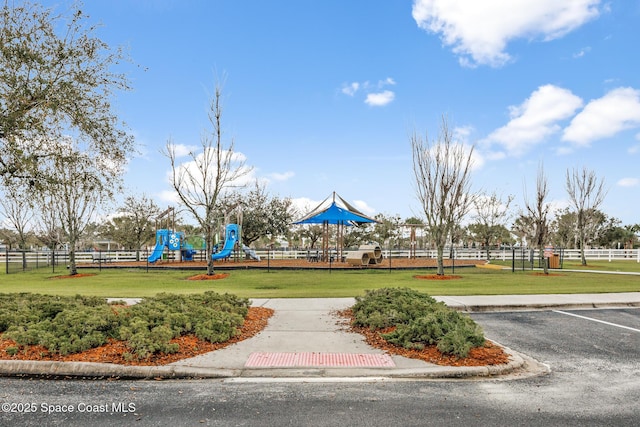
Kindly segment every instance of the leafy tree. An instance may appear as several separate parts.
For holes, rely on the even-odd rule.
[[[0,207],[9,223],[12,225],[18,237],[18,245],[19,249],[26,249],[27,232],[34,214],[30,201],[25,195],[28,190],[25,186],[23,181],[15,180],[11,180],[5,187],[4,195],[0,200]]]
[[[315,224],[308,224],[306,225],[302,225],[299,233],[302,238],[308,239],[309,243],[309,248],[313,250],[318,242],[322,237],[323,233],[322,226]]]
[[[131,196],[126,197],[122,205],[118,210],[118,215],[113,217],[100,227],[101,229],[100,234],[119,243],[127,249],[132,250],[139,250],[145,243],[154,239],[154,225],[153,218],[157,216],[160,210],[153,200],[150,199],[144,194],[139,197]]]
[[[123,163],[133,148],[133,138],[123,130],[111,104],[111,98],[116,91],[130,89],[125,74],[115,73],[112,69],[126,59],[121,49],[112,49],[94,35],[96,26],[86,24],[87,16],[82,11],[79,2],[66,17],[53,15],[53,11],[28,1],[5,1],[0,11],[0,177],[19,177],[27,179],[32,185],[41,184],[51,178],[45,175],[49,170],[41,168],[43,158],[57,154],[47,148],[50,142],[60,140],[63,135],[71,135],[86,146],[81,151],[90,151],[117,164]]]
[[[558,212],[550,225],[551,234],[551,238],[555,246],[558,246],[564,248],[575,248],[577,245],[577,237],[575,227],[575,212],[570,211],[569,207]]]
[[[6,245],[8,249],[12,249],[19,244],[19,237],[15,230],[13,230],[6,228],[0,228],[0,241]]]
[[[521,213],[515,220],[510,231],[518,237],[520,245],[524,247],[526,243],[531,245],[535,237],[535,227],[533,218],[523,213]]]
[[[265,186],[256,181],[247,193],[234,193],[226,197],[222,204],[222,209],[228,211],[237,207],[242,214],[242,239],[244,244],[249,245],[265,237],[271,239],[287,234],[294,215],[292,203],[290,198],[281,199],[276,196],[271,196],[266,190]]]
[[[343,244],[345,248],[353,248],[371,241],[375,239],[373,233],[372,228],[370,224],[363,224],[359,226],[353,226],[345,227],[345,231],[343,237]]]
[[[45,164],[40,166],[53,179],[39,183],[40,193],[53,203],[52,209],[57,213],[60,225],[69,244],[69,272],[71,276],[77,274],[75,255],[77,245],[80,241],[82,234],[90,223],[99,206],[111,198],[118,187],[120,172],[116,165],[109,160],[102,157],[93,157],[85,152],[78,151],[76,144],[68,139],[49,145],[49,149],[54,155],[47,156]]]
[[[215,93],[210,103],[209,110],[209,120],[213,129],[211,134],[203,134],[200,142],[202,151],[197,153],[189,152],[191,161],[185,164],[179,164],[179,153],[175,144],[170,139],[167,143],[164,153],[169,159],[171,166],[171,183],[181,203],[198,223],[203,233],[208,252],[207,261],[207,275],[214,275],[214,265],[211,257],[220,214],[218,210],[218,199],[225,191],[235,187],[241,186],[241,179],[250,173],[251,169],[245,166],[244,158],[234,152],[234,142],[225,143],[221,125],[222,111],[222,87],[218,84],[215,88]]]
[[[467,226],[467,230],[472,240],[482,244],[482,248],[487,251],[487,260],[490,260],[491,248],[499,243],[510,243],[512,239],[510,231],[503,225],[488,226],[481,223],[474,223]]]
[[[397,244],[402,232],[400,228],[401,223],[401,219],[398,215],[394,216],[390,216],[380,213],[373,218],[378,222],[373,225],[372,240],[378,241],[380,244],[388,246],[390,248]]]
[[[566,188],[570,201],[576,212],[576,226],[580,248],[582,265],[586,267],[587,263],[584,250],[588,236],[587,233],[589,226],[595,222],[593,216],[596,212],[599,206],[604,200],[606,193],[604,185],[604,180],[600,180],[596,177],[595,172],[582,167],[582,170],[577,170],[567,171],[566,176]]]
[[[473,195],[470,190],[470,178],[472,162],[473,148],[468,150],[464,147],[453,142],[453,134],[448,126],[447,119],[443,117],[438,139],[430,144],[427,138],[423,139],[415,133],[411,138],[413,158],[413,170],[415,175],[417,196],[425,215],[427,228],[436,246],[437,254],[437,275],[444,275],[444,248],[455,226],[459,224],[469,210],[473,200]]]

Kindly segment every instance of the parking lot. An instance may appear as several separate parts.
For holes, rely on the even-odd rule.
[[[253,382],[232,382],[213,380],[147,381],[79,381],[0,378],[1,402],[30,402],[66,405],[82,408],[87,404],[114,402],[126,409],[135,407],[135,412],[51,414],[39,410],[34,413],[0,413],[0,425],[129,425],[134,421],[139,425],[253,425],[268,426],[301,425],[328,426],[340,425],[367,426],[371,425],[436,426],[502,425],[553,426],[640,426],[640,308],[622,309],[518,311],[476,313],[471,316],[484,328],[487,337],[549,366],[549,373],[543,375],[431,381],[373,381],[359,380],[315,382],[302,378],[298,381],[280,381],[276,378]]]

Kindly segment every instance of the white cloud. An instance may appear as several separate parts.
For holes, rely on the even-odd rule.
[[[386,89],[385,91],[377,93],[372,93],[368,94],[365,100],[365,103],[371,106],[384,106],[388,104],[393,101],[395,97],[395,93]]]
[[[189,151],[190,160],[180,163],[176,165],[176,175],[185,177],[185,185],[191,188],[194,186],[187,183],[192,180],[199,185],[205,180],[200,165],[209,164],[209,168],[207,171],[207,179],[209,182],[208,186],[211,187],[214,185],[213,180],[215,177],[215,161],[204,158],[204,153],[194,154]],[[246,156],[240,152],[233,152],[231,156],[231,169],[241,167],[242,171],[239,178],[232,182],[227,183],[227,187],[234,187],[243,186],[255,181],[255,170],[251,169],[245,165],[241,166],[246,160]],[[171,184],[172,175],[172,171],[168,170],[166,174],[166,181]],[[227,152],[220,154],[224,157]]]
[[[636,178],[622,178],[624,179],[620,179],[617,183],[618,186],[625,187],[635,187],[639,185],[640,185],[640,179]]]
[[[444,45],[452,47],[454,53],[460,56],[460,62],[464,65],[488,65],[499,68],[512,58],[505,50],[510,41],[521,38],[548,41],[561,37],[598,16],[600,0],[463,0],[414,0],[412,15],[419,27],[431,33],[439,34]]]
[[[487,145],[498,144],[505,150],[507,155],[519,157],[532,149],[533,145],[540,143],[548,136],[559,131],[560,127],[557,122],[571,117],[582,104],[582,100],[569,90],[552,85],[546,85],[540,87],[526,100],[521,105],[509,107],[511,120],[504,126],[494,131],[480,143]]]
[[[321,201],[317,201],[304,197],[299,198],[291,198],[292,205],[297,212],[299,217],[294,218],[294,221],[304,216],[310,212],[321,203]]]
[[[591,48],[590,47],[587,47],[583,48],[574,54],[573,57],[575,59],[583,57],[589,52],[590,52]]]
[[[365,201],[359,200],[354,200],[352,203],[354,207],[363,213],[369,216],[375,214],[376,210],[368,205]]]
[[[395,85],[396,83],[394,79],[390,77],[387,78],[378,82],[378,87],[380,88],[384,87],[388,85]]]
[[[171,190],[164,190],[159,193],[158,198],[163,202],[168,203],[172,205],[176,205],[180,204],[180,200],[177,193],[175,191]]]
[[[356,95],[359,92],[366,94],[364,102],[371,106],[384,106],[393,101],[395,97],[395,92],[388,90],[382,90],[386,87],[396,85],[395,79],[388,77],[386,79],[380,80],[376,83],[372,83],[368,81],[347,83],[341,88],[341,92],[346,95],[352,97]]]
[[[176,158],[179,158],[188,156],[195,152],[199,149],[198,146],[192,146],[181,144],[173,144],[175,151]]]
[[[629,87],[621,87],[611,91],[601,98],[590,101],[580,113],[574,117],[570,124],[564,131],[562,140],[574,143],[580,146],[587,146],[593,141],[604,138],[610,137],[623,130],[640,126],[640,91]]]
[[[341,90],[341,92],[349,96],[354,96],[357,91],[358,91],[360,87],[360,83],[356,82],[351,82],[353,83],[343,85],[343,87]]]
[[[294,177],[295,173],[291,171],[286,171],[288,172],[280,173],[272,173],[267,175],[267,176],[270,180],[277,181],[286,181]]]

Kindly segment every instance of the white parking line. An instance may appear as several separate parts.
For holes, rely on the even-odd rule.
[[[553,310],[553,312],[567,315],[572,316],[579,318],[596,322],[604,324],[629,330],[640,333],[640,329],[637,329],[617,324],[604,321],[579,315],[558,310]]]

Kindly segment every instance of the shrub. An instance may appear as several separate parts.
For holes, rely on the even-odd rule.
[[[408,288],[383,288],[375,290],[367,290],[364,297],[356,297],[356,303],[353,307],[353,312],[356,326],[367,326],[373,329],[383,328],[400,324],[406,323],[428,310],[433,304],[437,304],[436,300],[426,294],[418,292]]]
[[[117,312],[101,298],[80,296],[70,297],[56,297],[36,294],[0,295],[0,333],[22,345],[42,345],[53,353],[66,354],[78,352],[102,345],[109,338],[125,339],[132,351],[126,357],[145,358],[156,352],[172,353],[178,350],[178,345],[170,343],[172,338],[189,333],[195,333],[199,338],[215,342],[222,342],[238,334],[248,312],[250,300],[229,294],[219,294],[210,291],[203,294],[191,295],[176,295],[164,293],[144,300],[139,304]]]
[[[367,292],[364,297],[358,298],[353,308],[355,325],[369,327],[373,329],[396,326],[392,332],[382,334],[383,338],[392,344],[411,349],[421,349],[428,345],[436,345],[441,352],[455,355],[461,357],[466,357],[471,348],[483,345],[485,340],[482,330],[470,317],[449,308],[444,304],[425,294],[409,289],[385,289]]]
[[[157,352],[170,353],[175,353],[178,349],[178,344],[169,342],[173,337],[173,332],[168,326],[151,326],[147,320],[137,317],[132,319],[127,326],[122,326],[119,331],[121,338],[127,341],[127,346],[132,349],[134,355],[140,359],[146,358],[151,355]]]

